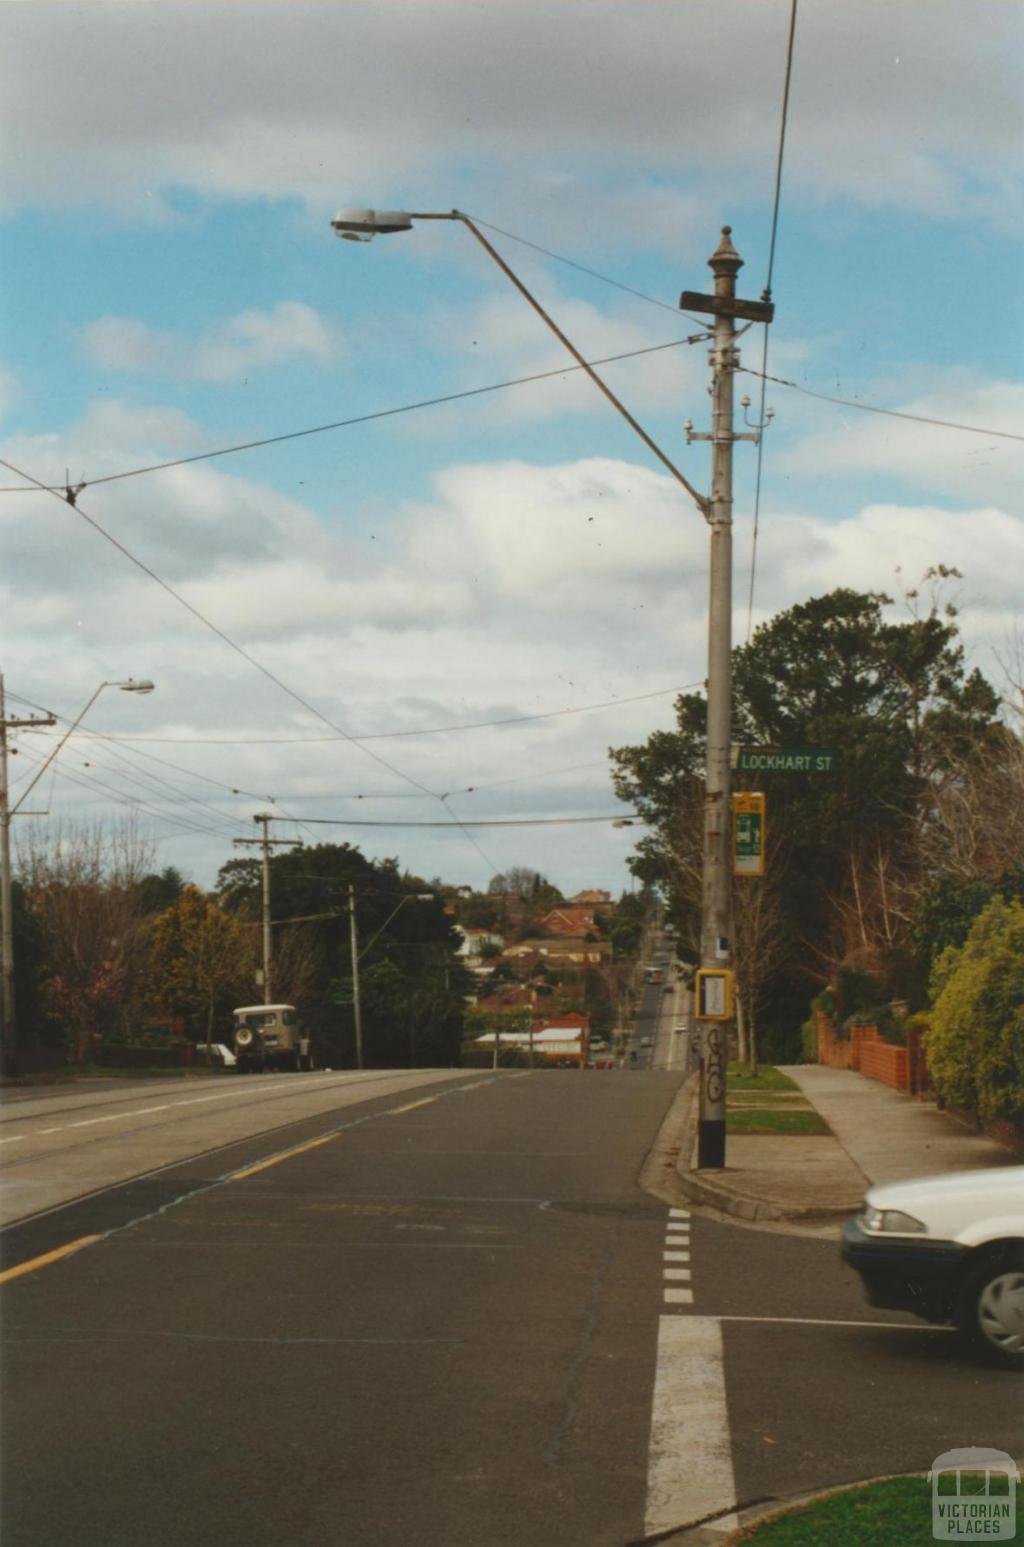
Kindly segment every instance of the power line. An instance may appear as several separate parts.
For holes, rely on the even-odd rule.
[[[866,412],[958,431],[1019,442],[1024,441],[1024,434],[1005,431],[925,416],[869,404],[858,400],[852,400],[816,391],[789,380],[740,366],[741,371],[774,383],[819,400]]]
[[[544,255],[554,260],[646,302],[679,315],[679,307],[662,301],[560,254],[473,215],[469,215],[474,223]],[[684,312],[682,315],[706,328],[705,320]]]
[[[444,804],[446,798],[399,769],[378,753],[364,746],[271,671],[188,601],[167,582],[78,505],[69,489],[66,502],[57,491],[48,489],[41,482],[10,463],[0,459],[0,465],[6,466],[17,475],[65,502],[88,524],[134,565],[156,583],[195,618],[283,692],[345,740],[360,749],[367,756],[401,780]],[[464,835],[495,874],[498,870],[469,832]]]
[[[355,827],[384,827],[460,829],[483,827],[520,827],[585,824],[615,822],[630,823],[644,820],[638,813],[614,813],[606,815],[594,815],[558,818],[485,819],[445,822],[413,821],[372,821],[360,819],[332,818],[303,818],[307,824]]]
[[[83,481],[73,492],[64,485],[49,485],[34,479],[27,479],[33,487],[12,486],[0,488],[0,493],[17,494],[47,492],[66,498],[71,491],[75,498],[82,490],[143,475],[371,422],[547,379],[564,376],[585,368],[579,365],[567,366],[406,404],[312,427],[235,444],[209,451],[147,465]],[[587,362],[593,366],[606,364],[634,358],[696,342],[695,338],[684,338]],[[0,458],[0,464],[22,477],[29,477]]]
[[[797,9],[797,0],[792,0],[780,126],[766,284],[763,298],[769,300],[771,296],[780,203],[784,154],[793,59]],[[762,372],[758,417],[757,422],[761,426],[757,440],[752,542],[748,601],[747,642],[750,638],[756,573],[760,506],[762,484],[767,370],[770,326],[766,322],[763,333]]]
[[[469,722],[420,729],[358,734],[358,742],[436,735],[521,724],[586,713],[680,693],[702,686],[703,680],[678,687],[653,691],[600,702],[530,715],[508,717],[480,722]],[[83,730],[78,734],[93,738],[131,744],[226,745],[252,746],[329,744],[350,738],[341,734],[329,737],[193,738],[117,735]]]

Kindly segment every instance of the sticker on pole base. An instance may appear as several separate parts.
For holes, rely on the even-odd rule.
[[[734,975],[730,969],[702,968],[696,974],[697,1018],[703,1020],[728,1021],[734,1017]]]

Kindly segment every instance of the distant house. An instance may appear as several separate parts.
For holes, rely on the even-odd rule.
[[[476,999],[476,1009],[492,1014],[504,1014],[534,1008],[536,1001],[536,990],[526,985],[512,985],[501,988],[492,994]]]
[[[612,957],[612,946],[608,941],[565,937],[529,939],[509,947],[503,953],[504,959],[533,966],[544,966],[555,970],[586,966],[598,966],[610,962]]]
[[[611,895],[608,891],[597,889],[580,891],[569,899],[569,905],[579,907],[589,907],[606,910],[611,902]]]
[[[455,954],[463,959],[470,960],[481,957],[485,954],[492,954],[485,948],[494,947],[499,953],[504,945],[504,937],[487,929],[467,927],[456,924],[452,926],[461,938]]]
[[[564,905],[551,909],[541,920],[541,926],[551,934],[575,937],[579,937],[589,933],[601,934],[601,927],[597,919],[596,909],[592,906],[582,907]]]
[[[475,1044],[483,1049],[491,1049],[500,1037],[500,1046],[532,1049],[535,1060],[557,1064],[574,1064],[585,1068],[589,1051],[589,1017],[576,1012],[570,1012],[556,1019],[535,1021],[529,1031],[487,1033],[475,1039]]]

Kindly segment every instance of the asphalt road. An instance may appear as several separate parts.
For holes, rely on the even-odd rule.
[[[332,1544],[563,1544],[623,1543],[642,1530],[665,1207],[640,1189],[636,1176],[679,1082],[671,1076],[547,1071],[444,1083],[401,1099],[385,1096],[299,1126],[288,1135],[292,1150],[350,1122],[320,1145],[235,1180],[223,1180],[274,1152],[266,1139],[250,1140],[219,1156],[176,1168],[134,1191],[137,1219],[56,1264],[8,1282],[3,1289],[5,1409],[3,1452],[5,1546],[54,1543],[322,1547]],[[103,1232],[123,1209],[116,1195],[98,1195],[60,1212],[67,1239]],[[17,1230],[25,1253],[32,1224]]]
[[[942,1449],[975,1444],[1024,1453],[1020,1379],[965,1362],[950,1336],[897,1314],[869,1310],[833,1242],[720,1223],[651,1196],[637,1178],[679,1086],[679,1075],[642,1071],[479,1072],[396,1092],[369,1086],[326,1109],[18,1223],[1,1236],[7,1268],[95,1235],[94,1243],[3,1284],[2,1518],[4,1546],[208,1547],[622,1547],[712,1516],[725,1528],[736,1505],[895,1470],[924,1469]]]

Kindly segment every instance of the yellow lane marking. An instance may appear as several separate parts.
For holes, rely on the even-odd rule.
[[[385,1115],[399,1115],[429,1104],[437,1100],[437,1096],[423,1099],[394,1109],[390,1109]]]
[[[259,1162],[229,1174],[226,1179],[228,1181],[244,1179],[269,1167],[332,1141],[338,1135],[331,1134],[312,1140]]]
[[[88,1245],[92,1244],[101,1239],[100,1235],[93,1234],[79,1238],[61,1247],[0,1273],[0,1284],[44,1267],[65,1257]]]

